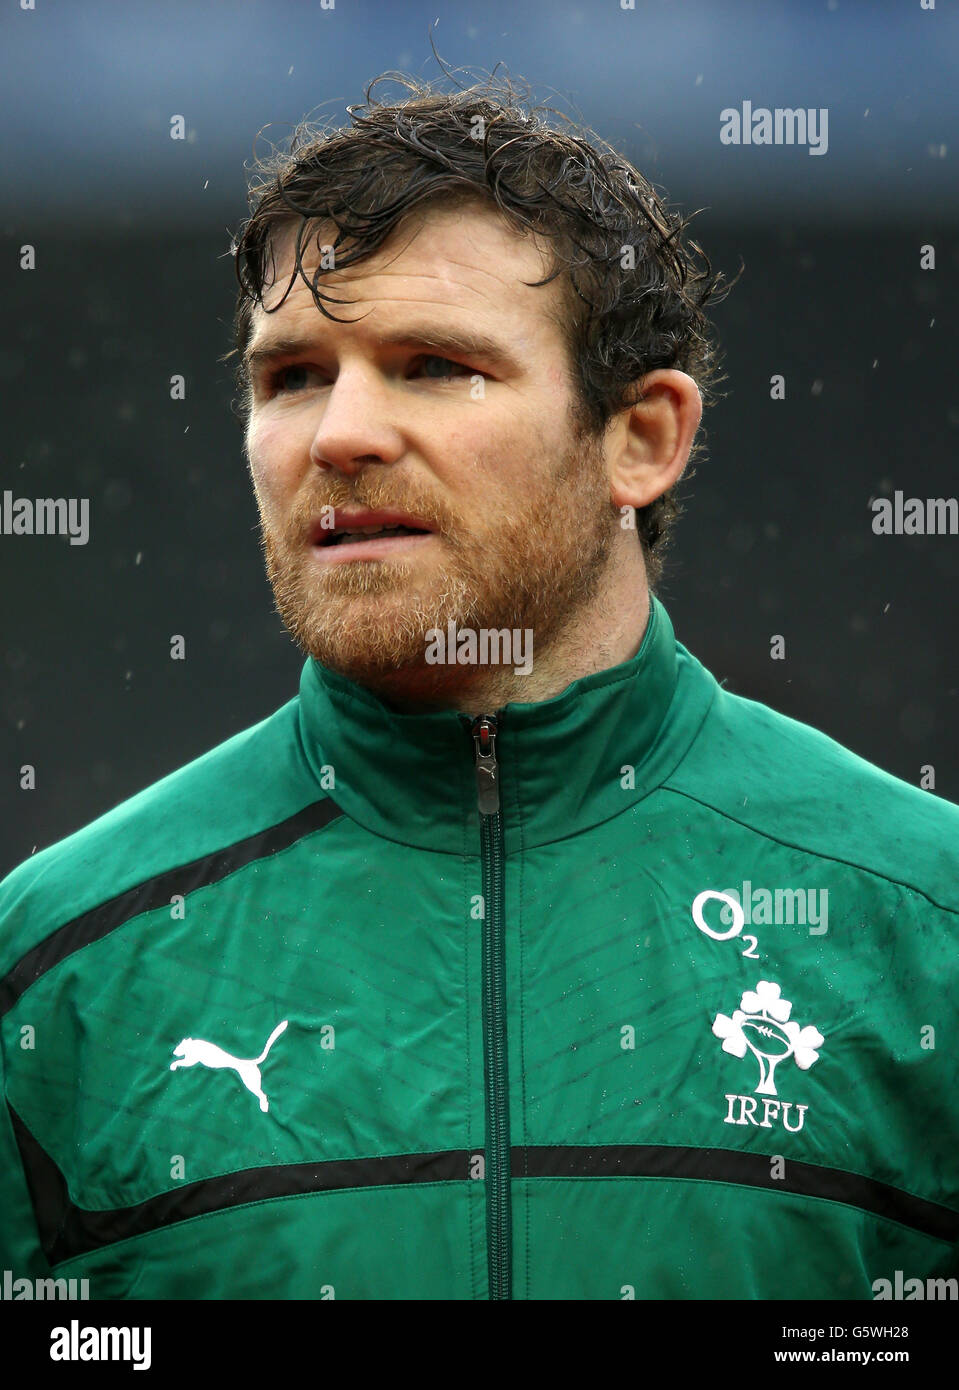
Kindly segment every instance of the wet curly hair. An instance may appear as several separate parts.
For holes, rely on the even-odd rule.
[[[577,394],[573,421],[579,430],[599,435],[613,416],[636,400],[638,380],[656,368],[680,368],[696,381],[705,407],[713,402],[721,356],[703,306],[728,292],[698,244],[683,237],[690,220],[671,210],[643,175],[592,131],[520,92],[512,78],[490,76],[483,83],[447,92],[400,73],[383,73],[367,86],[364,103],[347,107],[350,126],[296,126],[287,149],[254,161],[248,186],[249,216],[240,226],[231,246],[239,288],[234,315],[234,347],[222,360],[236,357],[236,383],[243,417],[248,417],[252,398],[243,356],[251,338],[254,303],[261,303],[276,232],[298,222],[295,270],[310,288],[319,311],[338,322],[326,303],[344,303],[323,292],[319,270],[308,280],[302,262],[304,234],[310,222],[331,220],[338,230],[333,246],[338,271],[373,255],[406,215],[433,205],[458,207],[478,202],[496,208],[514,229],[545,236],[552,255],[552,271],[533,288],[561,278],[561,328],[568,346]],[[650,587],[661,577],[664,547],[682,506],[673,487],[635,515]],[[373,101],[373,88],[387,79],[402,84],[409,94],[390,102]],[[690,466],[705,447],[701,428],[690,452]],[[564,128],[548,123],[555,115]]]

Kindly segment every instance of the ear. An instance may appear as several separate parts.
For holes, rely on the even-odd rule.
[[[657,369],[638,381],[636,402],[609,421],[605,445],[611,500],[616,507],[644,508],[674,485],[684,471],[702,415],[702,399],[695,381],[687,374],[677,369]]]

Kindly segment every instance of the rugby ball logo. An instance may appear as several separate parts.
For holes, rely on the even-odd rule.
[[[750,1050],[758,1060],[760,1074],[756,1094],[777,1096],[774,1074],[779,1064],[791,1055],[800,1069],[807,1070],[819,1059],[818,1049],[824,1041],[823,1035],[811,1024],[802,1028],[790,1018],[793,1003],[782,998],[779,984],[761,979],[754,990],[743,992],[740,1007],[729,1017],[719,1012],[712,1025],[712,1033],[721,1039],[724,1051],[742,1059]]]

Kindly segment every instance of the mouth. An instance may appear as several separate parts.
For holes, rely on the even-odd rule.
[[[351,560],[384,558],[394,553],[411,552],[425,544],[435,534],[426,521],[397,512],[348,512],[338,510],[313,528],[311,542],[318,559],[324,563],[340,563]]]

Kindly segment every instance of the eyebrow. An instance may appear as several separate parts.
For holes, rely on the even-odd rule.
[[[427,348],[451,353],[455,356],[477,359],[500,369],[519,373],[521,365],[517,358],[499,341],[481,332],[423,324],[386,331],[377,337],[378,345]],[[244,353],[243,363],[251,377],[257,376],[263,367],[276,360],[300,356],[319,351],[325,346],[310,338],[279,336],[251,344]]]

